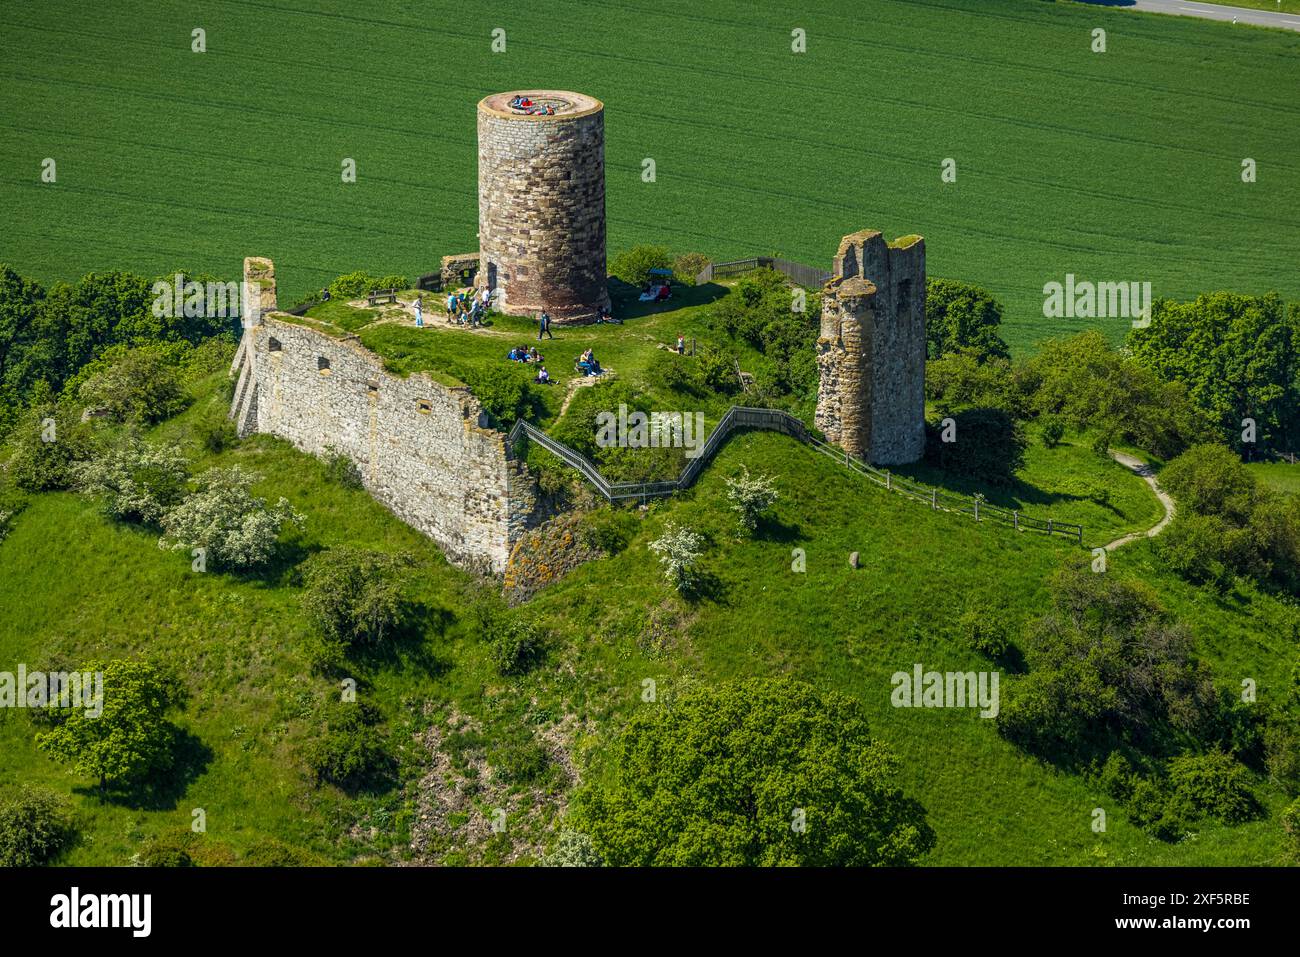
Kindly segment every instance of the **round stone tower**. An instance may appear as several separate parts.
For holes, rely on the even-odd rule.
[[[515,316],[547,311],[557,324],[591,322],[609,302],[606,279],[603,103],[589,96],[565,91],[519,91],[489,95],[477,104],[480,266],[475,283],[493,290],[496,308]]]

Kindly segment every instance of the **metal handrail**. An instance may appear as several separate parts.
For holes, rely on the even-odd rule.
[[[813,436],[801,420],[782,410],[732,406],[723,415],[695,457],[690,460],[676,479],[640,483],[610,482],[587,457],[522,419],[517,420],[508,437],[511,448],[524,436],[536,442],[581,473],[608,501],[665,496],[690,487],[704,468],[735,430],[751,428],[778,431],[810,446],[878,485],[930,504],[933,509],[973,515],[977,521],[991,519],[1013,526],[1018,530],[1033,530],[1075,538],[1082,545],[1083,526],[1076,524],[1039,519],[986,502],[981,498],[947,492],[877,468]]]

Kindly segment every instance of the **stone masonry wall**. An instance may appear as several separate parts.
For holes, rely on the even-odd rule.
[[[879,465],[902,464],[917,461],[924,453],[925,293],[924,240],[914,236],[889,246],[878,231],[866,230],[843,238],[835,262],[835,276],[825,285],[818,350],[820,378],[816,423],[829,439],[854,455]]]
[[[535,482],[521,463],[510,459],[504,434],[486,427],[487,417],[469,389],[448,387],[417,373],[403,380],[384,371],[380,360],[353,339],[340,340],[272,316],[245,331],[236,360],[237,384],[231,412],[241,435],[264,431],[284,438],[303,450],[320,456],[329,446],[349,456],[359,468],[365,487],[402,520],[432,538],[453,563],[484,573],[502,574],[515,544],[533,523],[538,504]]]
[[[484,99],[478,106],[479,224],[481,262],[476,284],[494,289],[499,310],[520,316],[546,310],[558,324],[592,321],[609,302],[606,280],[606,252],[603,105],[581,94],[555,93],[575,104],[575,109],[550,116],[520,116],[501,110],[502,93]]]

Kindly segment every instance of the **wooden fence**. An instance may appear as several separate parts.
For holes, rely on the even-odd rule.
[[[771,268],[785,275],[798,285],[811,289],[818,289],[832,278],[832,273],[811,266],[773,257],[757,257],[752,259],[710,264],[696,276],[696,284],[702,284],[717,278],[726,278],[739,275],[760,268]]]
[[[586,456],[522,420],[517,421],[509,434],[509,444],[513,448],[523,439],[534,441],[580,472],[609,502],[665,496],[690,487],[734,431],[749,429],[778,431],[812,447],[877,485],[929,505],[932,509],[971,515],[975,521],[994,521],[1022,531],[1034,531],[1074,538],[1082,545],[1082,525],[1037,518],[990,504],[981,497],[950,493],[874,467],[814,437],[799,418],[779,410],[733,406],[725,414],[676,479],[646,483],[610,482]]]

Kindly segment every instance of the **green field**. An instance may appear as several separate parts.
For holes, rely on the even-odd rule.
[[[930,273],[986,284],[1008,307],[1005,335],[1020,350],[1050,333],[1077,331],[1090,320],[1044,320],[1041,287],[1070,273],[1096,281],[1151,281],[1155,296],[1190,297],[1209,288],[1300,296],[1300,100],[1300,35],[1041,0],[882,0],[848,16],[842,4],[554,2],[543,15],[497,0],[472,5],[215,0],[198,19],[180,3],[115,2],[110,16],[75,3],[0,4],[0,260],[46,281],[117,267],[154,275],[179,266],[234,277],[245,254],[275,258],[283,303],[353,269],[414,275],[436,268],[439,256],[474,248],[476,231],[475,102],[489,91],[531,86],[574,88],[600,97],[607,105],[607,181],[610,249],[653,240],[723,259],[773,253],[827,267],[841,235],[866,226],[926,236]],[[1108,53],[1090,52],[1091,30],[1108,30]],[[1258,162],[1258,183],[1240,182],[1244,157]],[[191,53],[191,29],[206,29],[207,53]],[[356,159],[357,183],[340,182],[342,159]],[[941,183],[940,163],[956,159],[957,183]],[[40,182],[41,162],[57,161],[57,183]],[[491,53],[491,31],[506,29],[506,53]],[[807,53],[789,49],[795,27],[807,31]],[[656,182],[641,181],[644,158],[656,160]],[[1128,322],[1114,318],[1099,323],[1118,338]]]

